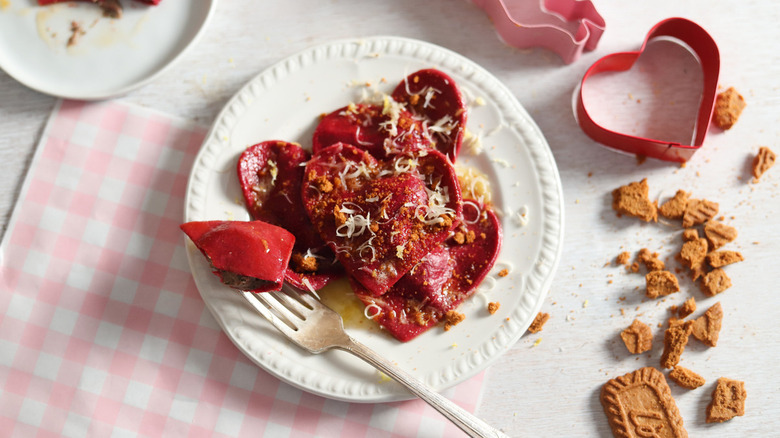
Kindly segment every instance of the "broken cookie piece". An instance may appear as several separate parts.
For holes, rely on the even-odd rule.
[[[671,198],[662,204],[659,208],[659,213],[664,217],[670,219],[682,219],[688,203],[690,194],[682,190],[678,190],[673,198]]]
[[[736,239],[738,233],[736,229],[719,221],[708,221],[704,226],[704,233],[709,244],[709,249],[713,251]]]
[[[718,212],[719,208],[719,204],[714,202],[702,199],[690,199],[684,212],[682,226],[688,228],[695,225],[699,225],[713,218]]]
[[[493,315],[494,314],[498,311],[500,307],[500,303],[498,302],[489,302],[488,305],[487,309],[489,313],[489,314]]]
[[[661,358],[660,363],[663,368],[674,368],[679,362],[682,354],[687,344],[689,336],[692,331],[692,322],[682,322],[676,321],[671,324],[664,334],[664,349]]]
[[[765,146],[761,146],[757,154],[754,158],[752,165],[752,174],[757,182],[763,174],[770,168],[774,165],[776,158],[775,153]]]
[[[646,280],[646,296],[653,299],[663,296],[678,292],[680,290],[678,281],[675,275],[668,271],[652,271],[645,276]]]
[[[723,318],[723,312],[721,304],[719,302],[712,306],[701,316],[692,321],[692,329],[691,333],[693,337],[710,347],[716,347]]]
[[[700,237],[699,236],[697,229],[693,228],[688,228],[683,231],[682,238],[684,242],[686,242],[696,240]]]
[[[729,420],[737,416],[743,416],[745,412],[746,391],[744,386],[744,382],[721,377],[718,380],[715,390],[713,391],[711,403],[707,407],[706,423],[723,422]]]
[[[745,259],[740,252],[734,251],[716,251],[710,253],[706,256],[706,260],[709,265],[714,268],[719,268],[731,264],[743,261]]]
[[[711,297],[720,293],[732,286],[731,280],[726,274],[724,270],[720,268],[717,268],[706,274],[705,274],[700,285],[700,288],[704,294]]]
[[[527,330],[532,333],[536,333],[540,332],[547,321],[549,320],[550,316],[548,313],[539,312]]]
[[[648,271],[657,271],[664,270],[665,266],[664,262],[658,258],[658,253],[652,253],[646,248],[642,248],[637,255],[637,259],[645,265]]]
[[[719,127],[724,130],[728,130],[735,124],[746,105],[744,98],[740,95],[734,87],[730,87],[717,95],[713,115],[713,122]]]
[[[706,382],[704,378],[696,373],[686,368],[677,365],[669,374],[669,378],[677,384],[677,385],[687,389],[695,389],[705,384]]]
[[[696,311],[696,305],[695,300],[692,296],[682,304],[677,310],[679,318],[684,318],[690,315]]]
[[[653,335],[650,327],[637,319],[635,319],[630,326],[621,332],[620,336],[629,352],[633,354],[639,354],[647,351],[652,348]]]
[[[638,182],[632,182],[627,185],[619,187],[612,192],[613,200],[612,207],[619,215],[623,214],[637,217],[647,222],[651,221],[657,221],[657,206],[656,202],[651,202],[648,197],[649,190],[646,178]]]
[[[708,250],[708,244],[707,240],[703,238],[698,238],[700,239],[689,241],[684,243],[679,254],[681,263],[692,271],[694,281],[703,274],[703,266]]]

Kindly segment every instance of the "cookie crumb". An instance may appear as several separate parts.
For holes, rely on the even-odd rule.
[[[453,237],[456,243],[461,244],[465,243],[465,234],[459,231],[455,233]]]
[[[629,261],[630,257],[630,253],[626,251],[625,251],[621,253],[616,257],[615,261],[617,265],[627,265]]]
[[[346,214],[342,212],[338,205],[337,204],[334,208],[333,212],[335,224],[337,227],[345,224],[347,220]]]
[[[330,193],[333,189],[333,183],[324,176],[320,175],[314,181],[315,186],[323,193]]]
[[[86,34],[86,32],[80,23],[76,21],[72,21],[70,27],[71,35],[68,40],[66,46],[71,47],[77,45],[81,37]]]
[[[498,302],[489,302],[488,305],[487,309],[490,314],[492,315],[496,313],[499,309],[500,307],[500,303]]]
[[[539,312],[536,316],[531,324],[527,330],[532,333],[537,333],[541,331],[543,327],[551,316],[547,313]]]
[[[635,319],[630,326],[621,332],[620,336],[629,352],[633,354],[639,354],[648,351],[652,348],[652,343],[653,337],[651,328],[637,319]]]
[[[454,326],[465,320],[465,315],[453,310],[449,310],[451,311],[446,312],[444,316],[445,323],[444,328],[445,331],[448,331]]]
[[[502,270],[498,272],[498,276],[501,277],[506,277],[509,273],[508,269],[502,269]]]
[[[291,260],[295,271],[298,272],[304,271],[307,272],[313,272],[317,271],[318,267],[318,262],[316,258],[312,256],[307,256],[303,254],[299,253],[293,253]]]
[[[723,422],[729,420],[737,416],[743,416],[745,412],[745,407],[746,391],[744,386],[744,382],[720,377],[712,394],[712,401],[707,407],[706,423]]]

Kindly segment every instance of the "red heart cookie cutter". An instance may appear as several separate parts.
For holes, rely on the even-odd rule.
[[[660,22],[651,29],[638,51],[615,53],[604,57],[594,63],[586,72],[577,91],[576,114],[580,127],[590,138],[611,148],[630,153],[667,161],[686,162],[702,146],[712,117],[717,91],[720,63],[719,50],[713,38],[698,24],[683,18],[670,18]],[[671,37],[687,45],[696,54],[703,73],[703,91],[695,126],[692,146],[674,142],[650,139],[612,131],[597,124],[590,116],[584,105],[583,98],[583,86],[589,77],[606,71],[624,71],[630,69],[645,49],[649,41],[659,37]]]

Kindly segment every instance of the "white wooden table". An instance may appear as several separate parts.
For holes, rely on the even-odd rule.
[[[683,364],[707,378],[707,385],[691,392],[670,384],[690,436],[769,436],[777,433],[780,420],[780,384],[776,374],[780,357],[778,271],[775,265],[780,256],[778,181],[780,168],[774,168],[756,184],[750,183],[749,161],[761,144],[780,152],[780,56],[778,52],[780,9],[774,0],[727,2],[657,0],[653,2],[594,1],[608,24],[598,49],[568,66],[548,50],[516,50],[500,43],[486,14],[466,1],[427,1],[363,2],[351,0],[278,2],[222,1],[206,35],[176,66],[154,82],[120,99],[209,125],[232,94],[258,72],[279,59],[312,45],[335,39],[375,35],[395,35],[425,40],[454,50],[484,66],[508,86],[541,127],[557,160],[564,188],[566,215],[564,254],[543,310],[553,316],[540,334],[525,336],[490,368],[478,415],[513,436],[610,436],[609,429],[597,396],[604,381],[643,366],[658,366],[663,331],[655,325],[666,320],[668,307],[693,295],[699,302],[698,314],[719,300],[726,312],[718,346],[709,349],[692,341],[683,356]],[[722,57],[721,84],[738,88],[749,104],[737,126],[725,133],[711,131],[704,146],[685,167],[653,160],[638,165],[634,157],[617,154],[597,145],[582,133],[572,115],[571,94],[587,67],[604,54],[638,48],[646,33],[658,20],[679,15],[700,23],[718,42]],[[706,299],[688,280],[682,280],[682,292],[661,302],[643,299],[643,277],[607,264],[619,253],[647,247],[676,267],[672,254],[680,249],[679,225],[649,224],[615,216],[610,207],[612,189],[647,176],[653,197],[666,198],[679,188],[720,203],[721,214],[740,231],[739,238],[728,248],[742,251],[747,261],[727,268],[734,286],[716,298]],[[4,230],[42,129],[56,99],[28,90],[0,71],[0,228]],[[747,415],[723,424],[705,424],[705,412],[715,380],[722,375],[747,382]],[[637,356],[628,355],[617,334],[637,317],[653,326],[656,338],[652,352]],[[614,89],[608,94],[623,105],[614,111],[624,123],[635,121],[641,112],[629,89]]]

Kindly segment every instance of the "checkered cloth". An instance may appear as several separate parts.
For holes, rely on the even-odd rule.
[[[56,436],[84,437],[145,436],[351,436],[456,436],[460,432],[421,400],[382,404],[352,404],[320,398],[282,383],[250,362],[221,331],[197,293],[186,259],[183,234],[179,230],[189,169],[206,132],[201,127],[143,108],[111,102],[91,103],[64,101],[56,106],[40,143],[0,249],[0,373],[0,435],[7,437]],[[445,393],[470,412],[477,407],[482,384],[482,374]]]

